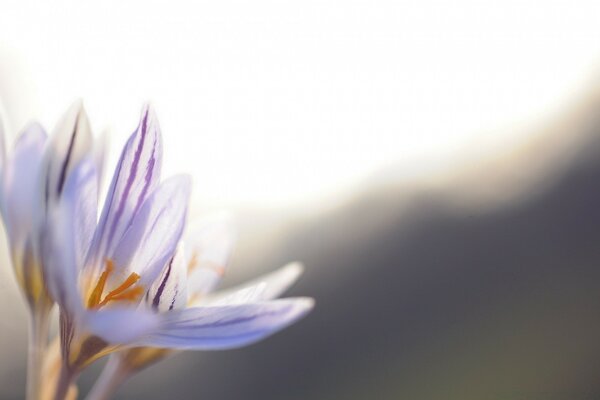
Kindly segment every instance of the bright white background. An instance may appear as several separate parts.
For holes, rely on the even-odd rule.
[[[447,169],[472,153],[498,149],[522,139],[527,127],[562,105],[593,76],[600,56],[599,2],[547,1],[506,1],[490,3],[478,1],[246,1],[142,1],[3,1],[0,14],[0,91],[13,131],[34,117],[50,127],[74,98],[83,97],[96,131],[112,126],[115,146],[120,145],[135,126],[142,101],[151,100],[156,106],[165,136],[167,173],[190,171],[196,179],[195,198],[207,205],[235,205],[290,206],[337,198],[380,170],[395,171],[386,175],[401,179]]]

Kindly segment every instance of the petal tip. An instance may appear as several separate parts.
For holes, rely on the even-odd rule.
[[[291,275],[298,277],[304,273],[305,269],[305,268],[304,264],[298,261],[294,261],[289,263],[283,267],[285,271]]]

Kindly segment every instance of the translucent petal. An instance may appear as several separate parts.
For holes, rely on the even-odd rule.
[[[87,330],[111,344],[128,344],[159,329],[160,325],[160,320],[159,315],[148,310],[131,307],[119,308],[103,309],[99,311],[86,311],[83,321],[83,324]]]
[[[135,346],[145,346],[167,348],[204,350],[236,348],[256,342],[288,326],[308,313],[313,308],[314,300],[306,298],[276,300],[267,302],[232,306],[191,308],[159,314],[162,318],[161,327],[136,341]]]
[[[39,191],[38,186],[42,155],[47,136],[43,128],[38,124],[30,124],[21,134],[15,143],[14,148],[7,161],[4,173],[3,189],[4,195],[4,219],[11,245],[15,249],[23,246],[27,236],[32,234],[33,226],[33,212],[35,204],[35,194]]]
[[[301,263],[293,262],[275,271],[238,286],[225,290],[217,292],[204,298],[200,297],[193,305],[222,305],[239,304],[263,301],[275,299],[281,295],[295,283],[302,273],[304,268]]]
[[[120,241],[113,257],[108,253],[108,257],[112,258],[117,269],[112,278],[113,283],[121,281],[132,272],[136,272],[141,278],[138,284],[149,286],[153,283],[166,265],[173,256],[184,229],[191,186],[190,178],[184,174],[170,178],[162,183],[144,203],[135,217],[130,228]]]
[[[185,240],[186,259],[189,271],[188,278],[188,288],[190,295],[195,296],[205,295],[213,290],[220,281],[224,274],[237,236],[232,218],[229,214],[221,213],[197,222],[197,228],[191,229]]]

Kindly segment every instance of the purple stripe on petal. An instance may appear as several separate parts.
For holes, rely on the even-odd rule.
[[[62,193],[66,180],[69,174],[82,159],[88,154],[91,149],[92,143],[92,137],[90,125],[86,114],[81,102],[79,100],[69,108],[57,125],[48,143],[44,156],[43,172],[45,175],[43,193],[44,209],[46,210],[56,202]]]
[[[166,348],[203,350],[235,348],[253,343],[266,337],[290,325],[308,313],[314,305],[314,300],[305,298],[296,298],[233,306],[190,308],[161,314],[163,320],[161,328],[141,338],[135,345]]]
[[[161,282],[155,295],[153,299],[152,306],[154,309],[158,309],[160,302],[161,295],[162,295],[165,288],[167,282],[171,273],[174,258],[172,258],[168,265],[165,275]]]
[[[58,192],[59,196],[63,189],[67,173],[68,166],[73,154],[74,145],[76,140],[78,130],[79,116],[75,119],[75,123],[71,137],[69,143],[68,149],[61,168],[60,171],[57,189],[57,194]]]
[[[118,208],[116,212],[108,236],[113,237],[118,222],[122,215],[132,187],[136,178],[141,155],[147,134],[147,126],[148,110],[146,110],[142,120],[140,138],[134,157],[127,181],[123,191],[123,195],[120,199]],[[147,192],[150,180],[147,172],[144,186],[138,198],[134,212],[139,208]],[[150,159],[148,163],[148,171],[154,166],[155,160],[153,153],[155,149],[155,143],[154,141],[153,151]],[[151,171],[149,175],[152,176]]]
[[[89,255],[87,266],[98,270],[106,258],[112,258],[115,250],[148,196],[155,188],[159,180],[162,152],[160,131],[156,117],[150,107],[144,109],[138,127],[128,140],[123,150],[116,168],[94,239],[92,248]]]
[[[122,275],[115,274],[115,279],[122,278],[132,272],[138,273],[141,277],[140,284],[149,286],[153,285],[175,253],[184,228],[191,185],[190,178],[184,175],[169,178],[158,187],[146,200],[132,222],[130,227],[118,244],[114,252],[113,260]]]
[[[187,265],[181,247],[179,247],[160,276],[150,287],[148,291],[149,297],[145,302],[155,311],[162,312],[181,308],[187,306],[187,289],[185,284],[187,275]]]

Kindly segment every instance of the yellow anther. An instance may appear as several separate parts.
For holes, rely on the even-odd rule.
[[[114,269],[114,263],[110,260],[106,260],[106,268],[101,275],[88,300],[88,308],[98,308],[104,306],[110,301],[116,301],[120,300],[127,301],[134,301],[139,299],[144,293],[144,288],[141,286],[131,287],[137,283],[140,277],[137,273],[133,272],[127,277],[121,285],[111,291],[102,300],[102,294],[103,294],[107,279]]]
[[[98,306],[100,302],[103,291],[108,277],[114,269],[114,263],[110,260],[106,260],[106,269],[102,273],[88,300],[88,308],[94,308]]]
[[[141,278],[137,273],[133,272],[126,279],[120,286],[113,290],[108,293],[102,302],[98,303],[100,307],[112,300],[125,300],[132,301],[138,299],[141,294],[143,294],[143,287],[139,286],[132,288],[130,287],[133,285]]]

